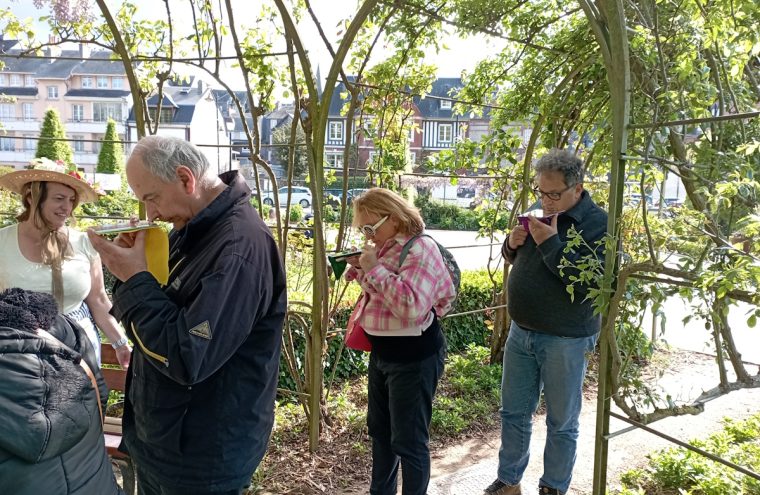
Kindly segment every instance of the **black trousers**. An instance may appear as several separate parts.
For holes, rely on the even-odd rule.
[[[426,495],[430,474],[429,427],[431,421],[433,397],[444,368],[445,345],[438,352],[422,360],[410,362],[393,362],[380,358],[373,352],[370,357],[368,383],[368,428],[372,441],[373,464],[370,495],[395,495],[397,491],[397,474],[400,463],[402,469],[403,495]]]
[[[137,476],[137,494],[140,495],[241,495],[245,493],[247,486],[242,487],[236,490],[221,491],[199,490],[162,486],[158,480],[137,465],[135,465]]]

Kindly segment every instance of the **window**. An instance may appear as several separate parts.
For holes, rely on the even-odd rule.
[[[35,85],[35,81],[34,76],[30,75],[26,75],[25,78],[25,86],[28,87],[34,87]]]
[[[365,118],[363,126],[365,131],[364,134],[365,139],[373,139],[377,131],[374,118]]]
[[[34,107],[32,103],[23,103],[22,105],[23,117],[24,120],[34,120]]]
[[[97,79],[97,88],[102,89],[107,89],[108,87],[108,78],[105,76],[98,76]]]
[[[7,86],[7,76],[4,74],[0,74],[0,86],[3,87]]]
[[[36,148],[36,140],[35,140],[33,135],[29,134],[25,134],[24,137],[23,146],[24,144],[24,150],[35,150]]]
[[[376,150],[371,150],[369,153],[369,158],[368,156],[367,164],[368,166],[373,164],[377,161],[380,156],[380,152]]]
[[[169,123],[173,122],[174,118],[175,110],[173,107],[168,107],[162,106],[161,111],[159,118],[159,123]],[[156,114],[157,107],[151,107],[150,110],[151,115],[151,119],[155,122]]]
[[[0,106],[0,120],[10,120],[15,119],[15,105],[10,103],[2,103]]]
[[[57,99],[59,98],[59,94],[58,87],[56,86],[48,86],[47,89],[47,98],[50,99]]]
[[[440,108],[443,109],[451,109],[452,107],[452,102],[449,100],[440,100]]]
[[[74,144],[73,148],[75,152],[84,152],[85,150],[84,146],[85,146],[84,140],[84,136],[80,135],[73,135],[72,138]]]
[[[72,107],[72,120],[76,122],[80,122],[82,121],[84,117],[83,113],[84,113],[82,104],[73,104]]]
[[[409,152],[409,162],[413,164],[416,163],[416,152]]]
[[[123,79],[124,78],[116,77],[112,79],[112,88],[115,89],[123,89]]]
[[[17,74],[12,74],[10,77],[10,85],[13,87],[18,87],[22,86],[22,82],[23,80],[21,75]]]
[[[438,129],[438,141],[443,143],[447,143],[452,141],[452,124],[439,124]]]
[[[408,131],[408,141],[413,143],[415,134],[414,128],[409,128]]]
[[[330,167],[341,168],[343,167],[343,153],[329,152],[325,154],[325,164]]]
[[[117,122],[122,121],[121,103],[97,103],[93,103],[93,120],[99,122],[106,122],[110,117]]]
[[[15,139],[12,137],[0,137],[0,151],[15,151]]]
[[[82,77],[81,82],[81,87],[84,88],[93,88],[93,81],[91,77]]]
[[[329,123],[329,135],[328,139],[332,141],[343,141],[343,122],[338,122],[334,121]]]

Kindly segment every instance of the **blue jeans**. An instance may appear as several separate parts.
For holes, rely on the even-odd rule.
[[[368,376],[368,430],[372,440],[372,476],[370,488],[370,495],[395,495],[397,491],[397,475],[400,462],[402,470],[403,485],[402,494],[407,495],[426,495],[430,474],[429,429],[432,413],[432,403],[439,379],[444,369],[445,346],[436,353],[422,360],[405,363],[392,362],[380,358],[373,352],[370,357]]]
[[[544,451],[544,472],[539,484],[566,492],[570,484],[575,459],[582,399],[582,388],[587,362],[587,355],[594,351],[597,335],[581,338],[560,337],[524,330],[512,321],[504,353],[502,384],[501,430],[501,444],[499,455],[498,477],[502,482],[513,485],[519,483],[528,464],[532,426],[532,416],[536,409],[543,389],[547,412],[546,416],[547,436]]]

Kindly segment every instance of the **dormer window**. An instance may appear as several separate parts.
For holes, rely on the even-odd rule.
[[[82,84],[82,88],[93,88],[93,79],[90,77],[82,77],[81,84]]]
[[[451,100],[440,100],[440,108],[443,109],[447,109],[447,110],[452,108],[452,104]]]
[[[173,107],[162,106],[159,118],[159,123],[172,123],[174,119],[175,112],[175,108]],[[157,107],[150,107],[151,118],[155,123]]]

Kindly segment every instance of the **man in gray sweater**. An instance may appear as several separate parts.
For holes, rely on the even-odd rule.
[[[587,256],[603,257],[603,247],[596,244],[606,233],[607,214],[594,203],[583,187],[582,161],[570,151],[553,149],[535,164],[536,178],[534,192],[544,215],[552,218],[549,225],[529,216],[527,230],[521,225],[516,225],[504,243],[502,254],[512,265],[508,286],[508,309],[512,322],[504,353],[501,408],[502,434],[497,478],[485,491],[485,495],[521,495],[520,481],[528,464],[532,418],[543,389],[546,406],[547,437],[544,452],[544,470],[539,482],[539,495],[562,495],[568,490],[575,461],[582,393],[588,353],[593,352],[600,327],[600,317],[594,314],[591,300],[585,300],[589,286],[575,283],[573,299],[566,290],[577,270],[571,267]],[[570,227],[578,231],[587,244],[565,253]],[[564,257],[570,267],[559,271]]]

